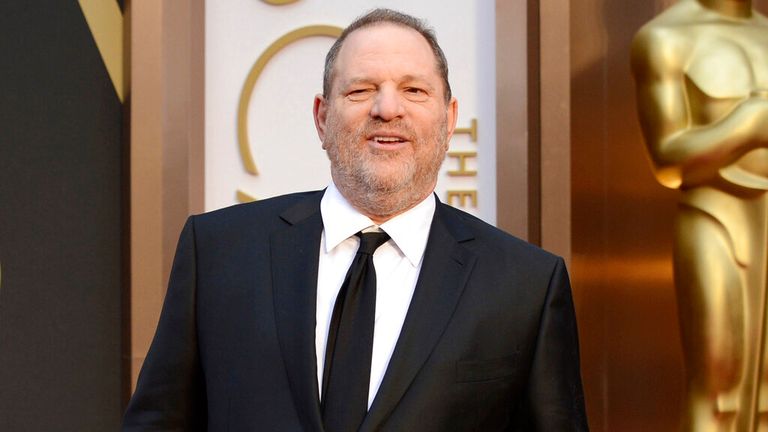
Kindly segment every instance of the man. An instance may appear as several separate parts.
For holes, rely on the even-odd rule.
[[[665,186],[681,190],[675,230],[674,270],[686,371],[686,390],[682,421],[684,431],[753,431],[766,428],[763,388],[768,384],[765,353],[768,256],[768,105],[768,59],[764,54],[768,41],[768,18],[754,11],[750,0],[682,0],[646,24],[637,34],[632,45],[632,63],[637,89],[638,111],[657,179]]]
[[[450,93],[445,58],[431,31],[415,18],[381,8],[361,17],[348,27],[327,55],[323,94],[314,99],[316,128],[330,159],[333,182],[325,191],[295,194],[234,207],[190,218],[182,233],[161,320],[125,418],[125,430],[402,431],[586,430],[576,330],[569,284],[563,261],[437,201],[433,192],[457,117],[457,103]],[[371,237],[384,244],[368,247]]]

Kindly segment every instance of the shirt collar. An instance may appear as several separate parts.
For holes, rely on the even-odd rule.
[[[396,245],[414,267],[418,267],[423,257],[436,205],[434,195],[431,194],[412,208],[396,216],[380,225],[381,229],[389,235]],[[324,229],[325,253],[329,252],[345,240],[360,231],[375,224],[372,220],[355,209],[341,194],[332,181],[326,190],[321,202],[320,206]]]

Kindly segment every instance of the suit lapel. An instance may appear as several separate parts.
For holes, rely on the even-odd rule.
[[[461,296],[476,258],[474,254],[459,243],[472,239],[472,235],[456,215],[442,208],[446,205],[438,202],[419,277],[409,309],[394,351],[381,385],[360,431],[365,432],[376,430],[391,413],[427,359],[443,333]]]
[[[316,294],[320,240],[323,226],[318,204],[323,193],[319,193],[296,205],[280,216],[290,225],[283,230],[274,233],[270,239],[275,315],[278,336],[293,398],[304,429],[308,431],[322,431],[322,423],[319,407],[316,369],[315,336]]]

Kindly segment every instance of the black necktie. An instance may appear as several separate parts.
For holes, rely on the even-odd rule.
[[[374,329],[376,294],[376,277],[372,255],[376,249],[390,238],[385,232],[356,233],[360,240],[360,245],[339,292],[334,307],[327,340],[323,378],[322,407],[323,423],[327,432],[353,432],[358,430],[367,412]]]

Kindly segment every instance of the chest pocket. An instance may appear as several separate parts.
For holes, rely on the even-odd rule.
[[[513,375],[517,369],[517,356],[513,355],[499,358],[483,360],[465,360],[457,362],[456,367],[456,382],[475,382],[486,381],[503,378]]]

